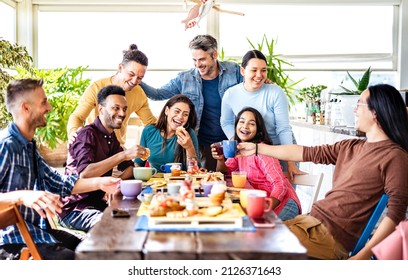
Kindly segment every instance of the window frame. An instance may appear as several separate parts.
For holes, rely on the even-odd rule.
[[[30,1],[0,0],[0,1],[13,4],[17,7],[17,41],[26,46],[30,53],[33,53],[34,65],[36,62],[36,48],[38,48],[35,36],[37,30],[35,13],[38,8],[57,9],[80,10],[89,9],[93,10],[98,9],[128,9],[130,6],[133,9],[153,9],[156,11],[169,9],[180,10],[184,6],[183,2],[171,0],[122,0],[118,2],[115,0],[35,0]],[[401,84],[401,88],[408,88],[408,51],[402,48],[403,45],[408,45],[408,39],[405,35],[408,31],[408,0],[307,0],[217,0],[217,4],[221,5],[225,3],[250,3],[254,5],[261,4],[290,4],[294,5],[298,4],[325,5],[380,5],[384,4],[396,6],[394,21],[393,44],[393,63],[392,70],[397,72],[398,79],[397,84]],[[207,27],[208,33],[219,38],[217,13],[213,13],[208,16]],[[327,59],[327,57],[314,56],[316,60]],[[149,69],[151,71],[164,70],[166,69]],[[301,56],[293,59],[304,59]],[[168,69],[174,71],[179,69]],[[341,69],[332,69],[336,71]]]

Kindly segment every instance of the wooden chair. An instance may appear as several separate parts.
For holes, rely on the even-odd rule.
[[[313,190],[312,191],[311,199],[309,203],[310,204],[302,203],[302,210],[303,208],[302,214],[309,213],[311,210],[313,203],[317,200],[320,190],[324,174],[320,172],[320,174],[313,175],[315,174],[295,175],[292,184],[296,185],[296,191],[298,195],[300,200],[302,201],[301,197],[302,198],[307,196],[305,191],[301,192],[301,188],[304,186],[309,187]],[[304,205],[309,205],[305,208]]]
[[[41,260],[42,258],[38,249],[35,243],[21,214],[19,210],[15,204],[10,204],[0,203],[0,230],[12,225],[16,224],[25,242],[27,247],[23,248],[20,255],[20,260],[29,260],[27,259]]]
[[[374,229],[378,222],[383,212],[387,205],[389,196],[387,194],[383,194],[379,201],[363,231],[355,246],[353,250],[350,254],[350,256],[354,256],[356,254],[364,247],[367,242],[371,237]]]

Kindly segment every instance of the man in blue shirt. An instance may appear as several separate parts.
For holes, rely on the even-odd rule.
[[[39,155],[34,138],[36,127],[42,127],[46,125],[46,115],[52,108],[48,101],[42,86],[43,80],[23,79],[12,81],[7,88],[6,99],[7,110],[13,115],[13,120],[6,129],[0,132],[0,200],[18,204],[19,208],[32,236],[44,259],[74,259],[74,252],[62,246],[61,242],[54,237],[46,221],[46,215],[61,211],[61,204],[58,199],[72,194],[101,190],[110,194],[116,193],[119,189],[119,179],[110,177],[100,177],[84,179],[78,179],[78,176],[63,176],[56,170],[48,166],[44,159]],[[11,254],[18,254],[25,245],[22,237],[17,227],[13,224],[0,232],[0,248]],[[46,193],[53,193],[56,195],[50,195]]]
[[[156,89],[142,82],[141,86],[149,98],[155,100],[161,100],[168,99],[177,94],[183,94],[190,98],[194,105],[198,119],[196,128],[201,154],[201,166],[209,170],[216,171],[216,160],[213,159],[210,144],[227,139],[220,125],[221,107],[221,101],[225,91],[230,87],[242,82],[243,78],[240,72],[240,67],[236,62],[222,61],[218,61],[217,42],[215,38],[209,35],[198,35],[190,42],[189,47],[191,51],[195,67],[189,70],[181,72],[167,84],[158,89]]]

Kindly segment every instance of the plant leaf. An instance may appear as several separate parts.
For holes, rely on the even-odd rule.
[[[358,91],[361,92],[367,89],[367,88],[369,84],[371,72],[371,67],[369,67],[365,72],[362,77],[357,88]]]

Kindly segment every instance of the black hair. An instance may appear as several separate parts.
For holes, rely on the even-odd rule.
[[[126,96],[125,92],[121,87],[114,85],[108,85],[100,90],[97,95],[97,101],[99,105],[105,106],[105,102],[108,96],[113,95],[117,95]]]
[[[234,129],[235,129],[234,135],[234,139],[238,141],[239,142],[241,142],[236,132],[236,128],[238,123],[241,116],[244,112],[252,112],[254,115],[257,129],[256,134],[252,140],[251,141],[251,142],[256,143],[260,143],[262,142],[266,144],[272,145],[272,141],[270,138],[266,128],[264,120],[260,112],[254,108],[250,107],[245,107],[238,113],[235,119]]]
[[[369,95],[367,99],[368,109],[376,114],[376,118],[379,125],[386,135],[393,141],[402,147],[406,151],[408,152],[408,119],[406,106],[400,93],[397,89],[390,85],[386,84],[379,84],[368,87]]]
[[[265,61],[267,65],[267,60],[265,56],[261,51],[257,50],[251,50],[247,52],[243,57],[241,66],[244,68],[246,67],[250,59],[257,58]]]
[[[146,55],[138,49],[137,45],[135,44],[131,44],[128,50],[124,50],[123,53],[123,55],[122,64],[126,64],[132,61],[136,62],[144,66],[148,66],[148,59]]]
[[[163,133],[163,137],[162,148],[165,149],[166,145],[167,133],[168,135],[167,128],[167,117],[165,113],[167,107],[169,109],[177,103],[185,103],[189,105],[190,113],[186,124],[184,128],[189,129],[187,128],[195,129],[197,122],[197,118],[194,105],[190,99],[186,96],[182,94],[178,94],[170,98],[163,107],[155,126]],[[180,162],[186,164],[186,153],[184,149],[177,143],[174,155],[175,157],[175,162]]]

